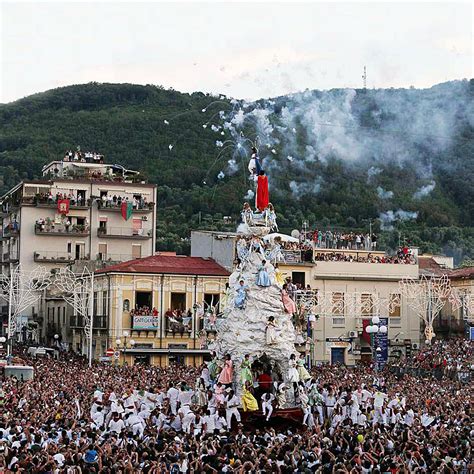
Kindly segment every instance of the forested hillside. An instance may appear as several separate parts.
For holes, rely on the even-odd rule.
[[[270,193],[283,230],[301,228],[302,224],[368,230],[369,218],[375,230],[381,232],[381,242],[394,248],[401,239],[420,246],[424,252],[446,252],[458,261],[474,256],[474,84],[472,80],[440,84],[429,89],[308,91],[274,99],[250,102],[206,95],[201,93],[185,94],[150,85],[104,84],[91,83],[52,90],[0,106],[0,192],[4,192],[22,179],[40,176],[42,166],[48,161],[61,158],[65,150],[79,146],[84,150],[95,150],[105,155],[106,161],[139,170],[159,187],[158,220],[158,244],[160,249],[188,250],[190,230],[196,228],[225,229],[223,215],[237,219],[244,196],[251,199],[252,187],[248,179],[247,165],[252,144],[256,144],[270,180]]]

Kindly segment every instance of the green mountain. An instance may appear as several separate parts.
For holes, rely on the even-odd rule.
[[[151,85],[113,84],[92,83],[55,89],[0,106],[0,192],[5,192],[22,179],[40,176],[43,164],[61,157],[65,150],[79,146],[84,150],[95,150],[104,154],[107,161],[138,170],[159,186],[158,221],[158,249],[188,250],[190,229],[204,228],[233,230],[245,195],[251,199],[247,168],[252,144],[256,145],[270,180],[271,199],[277,209],[280,226],[283,230],[300,229],[304,220],[311,226],[368,230],[369,219],[386,247],[395,248],[399,241],[409,242],[428,252],[447,252],[459,262],[474,255],[474,79],[440,84],[429,89],[399,89],[310,91],[251,103],[198,93],[186,94]],[[222,216],[233,216],[234,223],[226,224]]]

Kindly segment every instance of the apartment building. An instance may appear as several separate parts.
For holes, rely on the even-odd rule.
[[[22,181],[0,198],[2,223],[2,236],[0,248],[0,264],[4,273],[8,273],[11,265],[21,264],[23,270],[29,270],[37,266],[43,266],[49,270],[58,269],[75,262],[93,262],[104,265],[152,255],[155,248],[156,204],[156,185],[148,184],[138,172],[126,169],[119,165],[105,163],[103,156],[90,153],[69,153],[61,160],[52,162],[43,167],[41,179]],[[23,319],[44,321],[45,316],[59,322],[56,310],[61,313],[60,319],[65,317],[65,305],[58,303],[51,307],[48,314],[46,307],[31,307],[22,315]],[[58,310],[52,309],[59,304]],[[5,306],[1,311],[5,315]]]
[[[138,362],[160,365],[175,363],[199,365],[208,351],[206,345],[207,338],[215,336],[216,326],[212,324],[206,311],[212,307],[218,312],[228,279],[229,272],[212,260],[178,255],[171,252],[164,252],[149,257],[113,265],[96,271],[94,282],[94,296],[93,356],[97,358],[104,355],[109,348],[121,355],[114,362],[132,364]],[[74,316],[69,337],[73,350],[86,354],[89,342],[85,336],[82,319]]]

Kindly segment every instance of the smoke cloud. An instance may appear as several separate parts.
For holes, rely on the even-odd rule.
[[[436,185],[435,181],[433,179],[429,184],[422,187],[417,191],[414,193],[413,198],[416,199],[421,199],[426,196],[430,194],[434,189]]]

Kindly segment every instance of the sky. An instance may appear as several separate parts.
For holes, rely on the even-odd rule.
[[[34,2],[0,0],[0,104],[53,88],[92,81],[122,83],[155,84],[185,92],[201,91],[248,99],[276,96],[308,89],[353,88],[362,86],[363,67],[367,66],[367,87],[410,87],[425,88],[444,81],[473,77],[473,8],[471,2],[319,2],[160,2],[72,2],[68,1]]]

